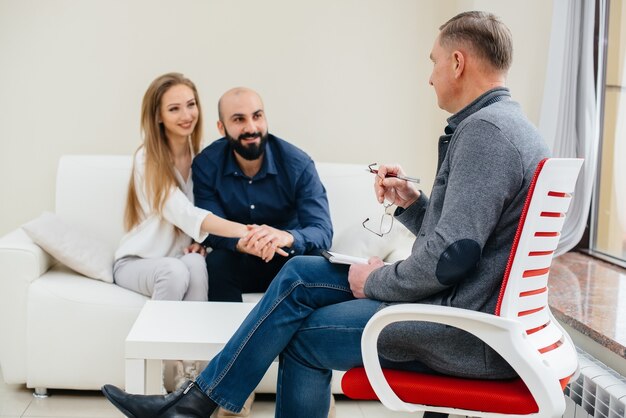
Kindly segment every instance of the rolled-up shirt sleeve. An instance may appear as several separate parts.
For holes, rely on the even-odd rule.
[[[205,209],[197,207],[194,204],[178,187],[172,186],[167,197],[164,202],[162,213],[164,219],[178,228],[199,243],[207,239],[208,233],[202,232],[201,226],[203,221],[206,217],[211,212]],[[138,200],[144,212],[150,214],[152,211],[152,206],[146,192],[145,171],[145,154],[143,152],[136,154],[133,176]]]
[[[296,188],[297,192],[297,210],[300,227],[287,230],[294,238],[294,242],[291,248],[294,254],[299,255],[316,248],[321,249],[330,248],[333,234],[328,201],[326,191],[319,177],[312,160],[302,173],[299,180]]]
[[[208,233],[201,230],[202,223],[210,211],[200,208],[195,206],[179,188],[173,186],[169,195],[165,201],[162,214],[165,219],[177,227],[197,242],[202,242],[208,237]]]

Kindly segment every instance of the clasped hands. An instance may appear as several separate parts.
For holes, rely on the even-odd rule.
[[[238,240],[236,247],[237,251],[256,256],[267,262],[271,261],[276,254],[287,257],[289,254],[281,248],[286,247],[291,247],[295,238],[289,233],[266,225],[247,225],[248,234]],[[205,247],[198,243],[194,242],[184,249],[184,254],[194,253],[198,253],[203,256],[207,256]]]
[[[292,235],[288,232],[277,229],[264,224],[262,225],[247,225],[249,233],[237,241],[236,249],[240,252],[256,256],[267,262],[271,261],[276,254],[285,257],[289,255],[283,248],[292,246],[294,239]]]

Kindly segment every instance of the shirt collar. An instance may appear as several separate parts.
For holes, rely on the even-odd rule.
[[[255,178],[263,178],[268,174],[277,175],[278,173],[276,162],[273,153],[273,135],[269,134],[265,149],[263,161],[260,171],[255,176]],[[233,175],[236,173],[241,174],[241,169],[238,164],[231,146],[227,146],[227,154],[226,162],[223,174],[224,176]]]
[[[447,119],[448,125],[445,129],[445,134],[450,134],[454,132],[459,124],[467,117],[475,113],[481,109],[501,100],[510,100],[510,92],[508,88],[504,87],[498,87],[484,93],[458,112]]]

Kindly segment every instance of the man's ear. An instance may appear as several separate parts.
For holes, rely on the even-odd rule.
[[[217,128],[220,134],[220,135],[225,136],[225,132],[224,125],[221,120],[218,120],[217,123]]]
[[[453,52],[453,60],[454,66],[455,78],[459,78],[463,72],[464,70],[465,62],[465,58],[462,52],[457,50]]]

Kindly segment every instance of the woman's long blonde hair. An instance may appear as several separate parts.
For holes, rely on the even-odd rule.
[[[141,132],[143,139],[143,143],[140,147],[144,147],[145,151],[145,173],[144,173],[146,192],[153,211],[161,215],[165,200],[172,186],[177,186],[173,160],[163,124],[159,123],[163,96],[171,87],[182,84],[188,87],[193,91],[198,111],[198,120],[190,139],[193,155],[199,153],[203,128],[202,119],[202,111],[196,87],[193,82],[179,73],[167,73],[155,79],[148,88],[143,98],[141,114]],[[142,212],[137,195],[134,178],[134,164],[129,183],[125,210],[124,225],[127,231],[140,223],[146,214]]]

